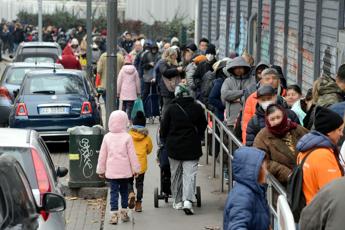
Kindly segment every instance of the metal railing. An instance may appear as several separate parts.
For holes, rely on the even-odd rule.
[[[236,148],[244,146],[222,121],[217,118],[215,114],[208,110],[203,104],[199,102],[203,108],[208,121],[212,121],[212,125],[208,122],[207,128],[205,132],[206,163],[209,164],[209,157],[211,157],[212,161],[213,177],[216,178],[217,174],[217,165],[219,165],[218,173],[220,177],[219,184],[220,191],[224,193],[224,153],[228,154],[227,155],[227,165],[229,178],[228,183],[228,190],[231,191],[233,184],[232,169],[232,165],[233,153]],[[268,174],[267,180],[268,186],[267,194],[267,198],[271,213],[271,222],[273,226],[278,217],[277,212],[277,208],[276,201],[279,195],[286,197],[286,193],[285,189],[277,180],[272,174]],[[219,162],[217,162],[216,151],[216,146],[219,146]],[[212,150],[210,155],[209,150]],[[211,138],[211,141],[208,139]]]

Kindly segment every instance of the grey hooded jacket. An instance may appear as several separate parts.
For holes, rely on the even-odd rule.
[[[245,91],[251,86],[256,84],[256,79],[251,73],[251,68],[242,57],[238,57],[227,63],[227,66],[223,70],[224,74],[229,77],[224,81],[221,90],[221,99],[226,108],[227,126],[234,126],[237,117],[242,108],[245,101],[244,100]],[[246,67],[246,73],[242,76],[235,76],[233,73],[233,69],[236,67]]]

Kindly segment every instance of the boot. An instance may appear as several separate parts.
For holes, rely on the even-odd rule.
[[[128,222],[129,221],[129,217],[128,214],[127,209],[122,209],[120,213],[121,217],[121,220],[124,222]]]
[[[118,218],[119,216],[117,211],[111,214],[111,218],[109,222],[110,224],[115,225],[118,223]]]
[[[142,202],[140,201],[136,201],[135,207],[135,211],[138,212],[142,212]]]
[[[134,192],[130,192],[128,196],[128,207],[129,209],[133,209],[135,206],[135,194]]]

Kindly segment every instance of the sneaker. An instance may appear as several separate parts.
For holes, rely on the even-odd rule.
[[[182,210],[183,208],[183,203],[181,202],[177,203],[173,202],[173,208],[177,210]]]
[[[123,222],[128,222],[129,221],[129,217],[128,214],[127,209],[122,209],[120,213],[121,219]]]
[[[138,212],[142,212],[142,202],[140,201],[136,201],[135,207],[135,211]]]
[[[128,201],[128,207],[129,209],[133,209],[135,206],[135,194],[136,193],[132,192],[130,194],[129,192]]]
[[[118,222],[118,212],[115,212],[111,214],[111,218],[109,222],[109,224],[116,225]]]
[[[188,200],[184,201],[183,209],[186,215],[193,215],[194,213],[194,211],[192,207],[192,203]]]

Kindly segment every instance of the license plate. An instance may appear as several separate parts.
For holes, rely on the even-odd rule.
[[[39,108],[39,114],[43,115],[58,114],[68,114],[69,112],[69,107],[43,107]]]

